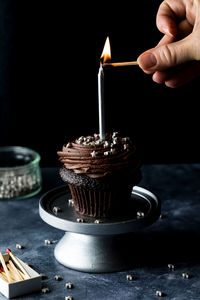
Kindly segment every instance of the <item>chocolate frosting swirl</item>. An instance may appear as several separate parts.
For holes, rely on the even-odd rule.
[[[79,174],[84,174],[92,178],[98,178],[103,177],[107,175],[113,175],[119,173],[120,175],[129,176],[135,172],[140,166],[140,161],[137,156],[136,148],[130,140],[129,138],[122,138],[118,136],[118,133],[114,133],[108,136],[105,140],[100,140],[98,135],[83,137],[78,138],[72,142],[64,145],[62,151],[58,151],[59,159],[64,165],[68,169],[73,170],[74,173]]]

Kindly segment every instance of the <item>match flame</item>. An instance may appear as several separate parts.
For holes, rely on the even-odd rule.
[[[101,53],[101,57],[100,59],[102,63],[104,63],[110,60],[111,60],[111,49],[110,44],[109,37],[107,37],[103,50],[102,55]]]

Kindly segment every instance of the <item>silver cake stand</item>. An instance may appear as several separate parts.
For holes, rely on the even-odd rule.
[[[65,185],[51,190],[42,196],[39,205],[39,212],[41,217],[45,222],[54,227],[66,231],[63,237],[57,244],[54,251],[56,260],[65,266],[79,271],[99,273],[106,272],[111,272],[123,270],[130,268],[131,260],[137,247],[137,241],[134,245],[134,234],[155,222],[160,217],[160,202],[159,198],[149,191],[141,187],[136,186],[133,188],[132,195],[130,199],[126,217],[120,217],[112,219],[107,219],[97,220],[92,217],[85,217],[75,212],[73,205],[72,197],[69,190]]]

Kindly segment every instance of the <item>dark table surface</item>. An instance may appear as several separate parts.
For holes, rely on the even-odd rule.
[[[43,189],[37,196],[24,200],[13,201],[5,200],[0,201],[1,220],[0,227],[0,251],[4,252],[7,247],[11,248],[16,255],[25,262],[29,262],[38,273],[45,273],[47,278],[42,281],[43,286],[51,289],[49,294],[36,293],[17,298],[18,299],[65,299],[65,296],[72,296],[74,300],[93,300],[132,299],[145,300],[158,299],[155,292],[159,290],[165,293],[164,299],[183,300],[193,300],[200,299],[200,188],[200,164],[177,164],[172,165],[147,165],[142,168],[143,178],[139,186],[146,188],[159,196],[162,202],[162,210],[163,218],[140,233],[141,241],[137,246],[141,250],[137,252],[136,263],[133,269],[119,272],[103,274],[94,274],[84,273],[69,269],[59,264],[54,257],[54,248],[57,242],[65,233],[48,225],[40,218],[38,210],[38,203],[42,194],[50,189],[63,184],[59,177],[58,168],[48,168],[42,169],[43,181]],[[136,276],[136,280],[129,281],[125,278],[128,273]],[[74,288],[70,290],[65,287],[66,282],[74,283]],[[63,280],[58,282],[53,279],[56,274],[62,276]],[[15,249],[16,243],[24,245],[24,249]],[[45,245],[46,238],[55,242],[50,245]],[[191,275],[187,280],[181,276],[185,272]],[[167,267],[170,263],[175,265],[174,272]],[[0,293],[0,299],[5,299]]]

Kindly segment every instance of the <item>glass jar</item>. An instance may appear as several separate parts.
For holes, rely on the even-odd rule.
[[[38,193],[41,189],[41,173],[39,165],[40,159],[40,155],[36,152],[28,148],[17,146],[8,146],[4,147],[0,147],[0,199],[18,199],[30,197]]]

